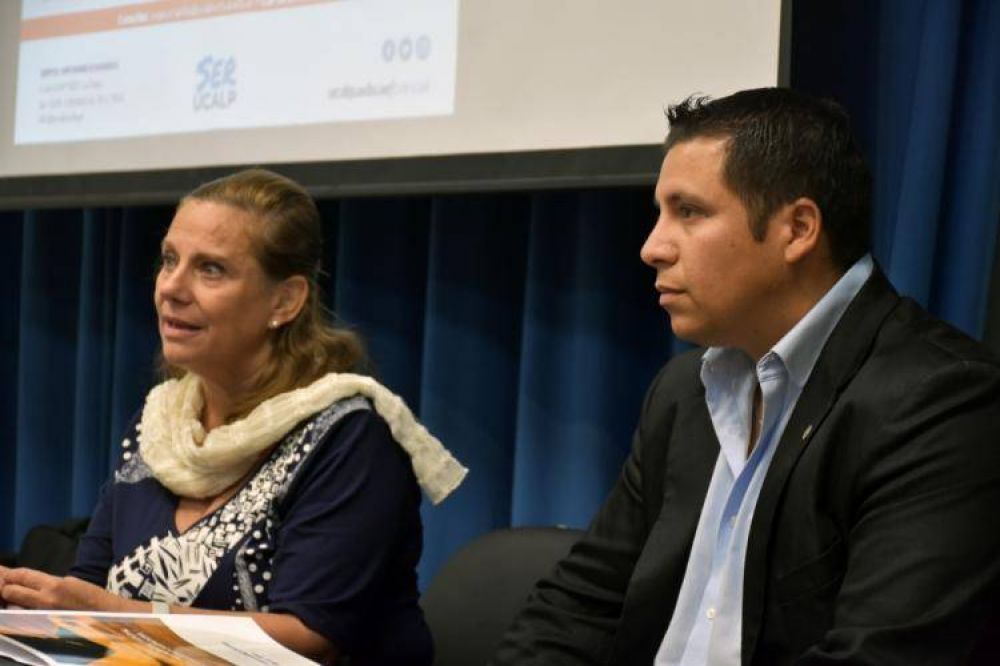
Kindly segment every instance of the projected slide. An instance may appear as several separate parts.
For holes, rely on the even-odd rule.
[[[458,0],[71,0],[25,0],[22,8],[16,96],[15,144],[31,144],[156,135],[207,130],[449,115],[454,112]]]

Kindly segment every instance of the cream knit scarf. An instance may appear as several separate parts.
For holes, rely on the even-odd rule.
[[[355,374],[331,373],[302,388],[283,393],[261,403],[243,419],[216,428],[206,434],[200,421],[203,399],[198,378],[190,373],[178,380],[169,380],[153,388],[147,397],[140,424],[140,453],[156,479],[172,492],[182,497],[203,498],[216,495],[243,477],[258,460],[257,455],[276,443],[304,419],[322,410],[335,401],[360,394],[370,399],[375,409],[388,424],[393,436],[409,455],[418,482],[434,505],[439,503],[461,483],[467,471],[415,418],[402,399],[371,378]]]

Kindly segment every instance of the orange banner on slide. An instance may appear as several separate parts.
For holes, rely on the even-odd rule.
[[[158,0],[154,2],[138,3],[111,8],[84,11],[26,19],[21,22],[21,40],[26,41],[142,27],[174,22],[203,19],[233,14],[283,9],[301,6],[334,2],[339,0]]]

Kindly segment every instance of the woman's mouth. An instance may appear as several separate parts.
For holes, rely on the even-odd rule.
[[[161,316],[160,321],[160,326],[161,334],[170,337],[179,337],[188,336],[201,330],[203,327],[184,320],[172,317]]]

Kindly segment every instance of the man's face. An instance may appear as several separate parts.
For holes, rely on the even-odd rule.
[[[775,341],[770,339],[773,328],[769,323],[780,304],[775,297],[775,288],[780,284],[786,269],[781,246],[771,228],[762,242],[755,241],[751,234],[748,213],[740,198],[727,187],[722,178],[728,141],[718,138],[694,138],[674,145],[664,158],[655,194],[660,216],[640,252],[641,259],[656,270],[656,284],[660,304],[670,315],[671,326],[676,337],[701,345],[738,347],[758,359]]]

